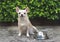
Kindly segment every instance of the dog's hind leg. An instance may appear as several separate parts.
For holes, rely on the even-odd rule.
[[[39,30],[34,26],[31,27],[37,32],[39,32]]]

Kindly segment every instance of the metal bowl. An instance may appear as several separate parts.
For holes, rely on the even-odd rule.
[[[48,39],[47,33],[45,32],[39,31],[36,36],[38,37],[36,39],[40,40],[47,39]]]

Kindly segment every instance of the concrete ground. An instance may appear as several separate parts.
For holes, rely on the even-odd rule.
[[[0,26],[0,42],[60,42],[60,26],[35,26],[41,31],[46,31],[48,35],[49,39],[43,40],[38,40],[30,37],[30,38],[25,37],[27,36],[21,36],[23,37],[16,36],[18,35],[17,30],[17,26]]]

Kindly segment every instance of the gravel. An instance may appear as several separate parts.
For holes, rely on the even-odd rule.
[[[29,38],[24,35],[20,37],[18,35],[17,26],[0,26],[0,42],[60,42],[60,26],[35,26],[41,31],[46,31],[49,38],[50,39],[42,40],[38,40],[34,38],[30,37]]]

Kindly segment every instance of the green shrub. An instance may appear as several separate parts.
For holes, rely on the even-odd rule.
[[[26,8],[28,6],[30,9],[29,17],[31,18],[40,17],[45,17],[45,18],[53,20],[58,19],[60,18],[60,1],[58,0],[1,0],[0,3],[0,22],[13,22],[17,21],[17,16],[18,18],[16,11],[15,12],[16,6],[17,6],[22,9]]]

